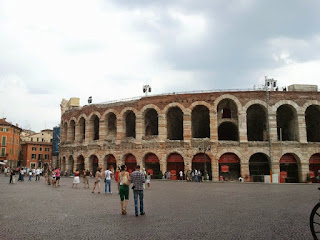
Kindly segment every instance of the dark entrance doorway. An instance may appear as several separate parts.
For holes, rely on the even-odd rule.
[[[209,178],[209,180],[212,180],[212,172],[211,161],[210,157],[206,154],[202,153],[199,153],[195,155],[192,160],[192,170],[200,170],[204,177],[206,177],[205,175],[205,171],[208,174]]]
[[[91,156],[90,157],[90,163],[91,161],[90,171],[91,171],[93,176],[95,176],[95,174],[97,170],[99,161],[97,157],[98,156],[93,155]]]
[[[180,154],[176,153],[173,153],[169,155],[167,161],[167,171],[170,171],[170,175],[172,180],[176,180],[179,173],[181,170],[184,174],[184,162],[183,158]]]
[[[83,173],[84,168],[85,170],[85,161],[83,156],[81,154],[77,159],[77,168],[79,171],[80,175],[84,174]]]
[[[270,169],[268,157],[265,154],[261,153],[258,153],[254,154],[250,157],[249,164],[250,180],[254,182],[264,182],[264,176],[266,175],[270,175]]]
[[[127,154],[125,160],[125,164],[127,167],[127,169],[130,174],[136,169],[137,163],[135,156],[131,154]]]
[[[240,176],[240,160],[238,156],[236,154],[232,153],[226,153],[222,155],[219,160],[219,175],[221,180],[221,176],[222,177],[224,181],[238,181],[238,180]]]
[[[315,178],[318,176],[318,172],[320,169],[320,154],[318,153],[313,155],[312,155],[309,160],[309,168],[311,181],[314,183],[316,183],[320,182],[320,181]]]
[[[291,183],[298,183],[299,181],[298,167],[297,162],[295,158],[292,154],[286,154],[281,157],[280,162],[280,183],[282,182]],[[285,176],[283,177],[281,177],[281,176]]]
[[[152,153],[148,153],[145,157],[145,168],[147,173],[151,172],[150,173],[151,177],[154,178],[158,178],[160,171],[160,166],[158,157],[154,154]]]
[[[114,155],[111,154],[107,155],[106,154],[104,161],[104,163],[107,169],[108,167],[110,170],[111,171],[115,172],[117,167],[116,161],[116,157],[115,159]]]

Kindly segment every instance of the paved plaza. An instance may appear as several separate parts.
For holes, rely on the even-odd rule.
[[[130,199],[127,216],[121,215],[119,199],[115,182],[112,183],[113,194],[104,194],[104,182],[100,194],[91,194],[93,178],[89,189],[84,189],[81,183],[76,190],[71,187],[73,178],[62,178],[60,187],[54,188],[45,184],[43,179],[39,182],[32,181],[18,182],[14,184],[9,184],[9,178],[0,173],[0,199],[1,203],[0,222],[0,239],[147,239],[312,239],[309,227],[309,216],[312,209],[319,199],[320,195],[316,184],[275,184],[251,183],[217,183],[209,182],[203,183],[153,180],[151,189],[145,191],[145,209],[146,215],[135,217],[132,192],[130,192]]]

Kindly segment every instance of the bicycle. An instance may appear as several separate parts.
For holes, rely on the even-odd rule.
[[[316,204],[312,210],[311,214],[310,215],[310,228],[313,238],[316,240],[320,239],[320,201],[319,199],[319,203]],[[320,190],[320,188],[317,189]]]

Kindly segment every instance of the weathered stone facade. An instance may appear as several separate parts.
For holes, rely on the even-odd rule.
[[[147,156],[156,156],[160,169],[163,173],[173,169],[168,162],[177,163],[176,156],[181,156],[184,172],[194,169],[193,164],[198,163],[196,168],[208,161],[210,179],[217,182],[222,174],[227,179],[236,179],[237,175],[230,176],[222,172],[221,165],[229,165],[229,174],[233,171],[237,172],[247,180],[252,180],[253,172],[260,174],[268,168],[273,174],[280,174],[280,171],[298,172],[293,181],[305,182],[309,172],[310,158],[313,164],[320,164],[320,96],[320,92],[296,92],[276,91],[270,92],[269,104],[267,108],[266,91],[239,91],[237,92],[217,92],[186,94],[176,94],[146,97],[137,100],[104,104],[95,104],[64,109],[61,118],[61,130],[60,163],[63,170],[74,170],[82,164],[82,168],[94,170],[94,166],[98,165],[105,169],[107,162],[116,161],[117,165],[136,159],[136,163],[146,167]],[[261,167],[265,161],[268,166]]]

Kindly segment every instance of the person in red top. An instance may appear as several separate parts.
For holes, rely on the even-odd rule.
[[[59,187],[60,185],[60,168],[56,168],[55,170],[56,176],[56,183]]]
[[[115,174],[115,181],[117,182],[118,188],[118,193],[119,195],[119,191],[120,185],[118,179],[119,178],[120,168],[118,167]]]

